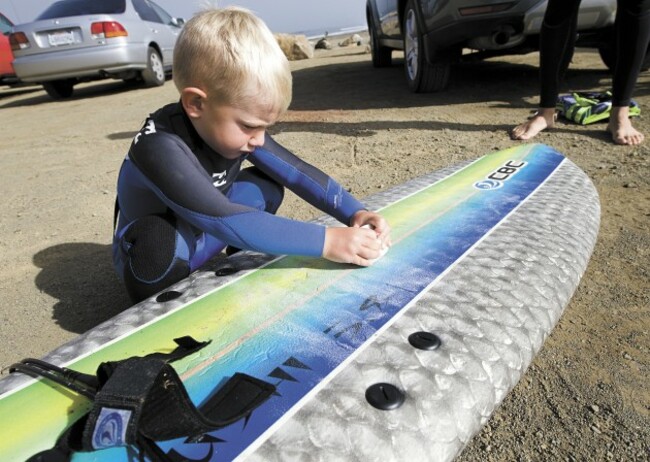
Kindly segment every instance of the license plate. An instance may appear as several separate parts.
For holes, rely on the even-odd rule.
[[[48,34],[48,41],[51,46],[60,46],[69,45],[75,43],[75,39],[74,35],[72,31],[58,31],[56,32],[52,32]]]

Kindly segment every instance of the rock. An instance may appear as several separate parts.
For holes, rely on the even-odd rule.
[[[362,41],[363,41],[362,37],[358,34],[353,34],[353,35],[338,43],[340,44],[337,44],[341,47],[346,47],[355,44],[358,46],[362,45]]]
[[[328,50],[332,49],[332,45],[331,44],[327,39],[325,36],[317,41],[315,45],[315,49],[324,49]]]
[[[275,34],[276,39],[281,48],[288,60],[293,61],[313,58],[314,54],[314,50],[311,44],[307,39],[305,35]]]

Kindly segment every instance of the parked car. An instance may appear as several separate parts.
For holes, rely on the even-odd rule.
[[[70,97],[73,93],[73,86],[79,82],[107,78],[121,79],[125,81],[141,80],[148,86],[164,85],[166,74],[171,71],[174,46],[183,24],[183,19],[173,17],[151,0],[61,0],[52,4],[32,22],[15,26],[10,40],[15,57],[14,66],[17,76],[24,82],[40,83],[51,97],[57,99]]]
[[[11,32],[13,24],[7,17],[0,13],[0,81],[0,85],[9,85],[19,83],[12,64],[14,58],[9,41],[9,35]]]
[[[539,50],[539,35],[546,5],[546,0],[522,0],[505,2],[500,0],[367,0],[366,13],[371,45],[372,60],[374,67],[386,67],[392,65],[392,51],[400,50],[404,51],[404,65],[408,84],[413,92],[429,92],[443,90],[448,86],[451,64],[461,59],[473,59],[510,54],[531,52]],[[613,49],[613,28],[617,0],[582,0],[578,20],[579,46],[597,47],[606,65],[613,69],[615,62],[615,55]],[[650,65],[650,52],[646,57],[645,69]]]

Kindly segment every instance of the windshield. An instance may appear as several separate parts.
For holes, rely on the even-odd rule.
[[[0,14],[0,32],[3,34],[7,35],[11,32],[12,28],[12,24],[4,15]]]
[[[72,16],[76,16],[100,14],[120,14],[125,12],[125,0],[62,0],[52,4],[36,18],[38,20],[51,19]]]

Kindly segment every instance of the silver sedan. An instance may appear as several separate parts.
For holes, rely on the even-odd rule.
[[[52,4],[32,22],[14,26],[10,39],[15,59],[13,64],[17,75],[22,81],[42,84],[49,95],[55,99],[66,98],[72,95],[74,85],[79,82],[107,78],[114,78],[129,81],[141,80],[148,86],[164,85],[166,74],[171,71],[174,47],[183,23],[182,19],[173,17],[151,0],[61,0]]]

